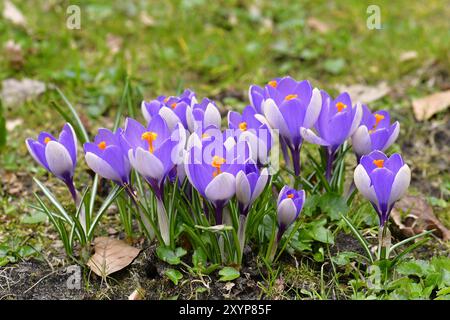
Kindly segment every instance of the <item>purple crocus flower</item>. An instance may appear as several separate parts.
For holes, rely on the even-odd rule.
[[[391,126],[390,121],[390,116],[388,112],[384,110],[382,110],[372,113],[366,105],[362,106],[363,113],[360,125],[353,135],[352,140],[353,149],[359,161],[360,157],[369,153],[375,150],[384,151],[393,144],[399,135],[400,125],[398,121],[394,122]]]
[[[193,117],[190,115],[192,112],[192,106],[197,103],[197,100],[194,92],[188,89],[179,96],[160,96],[156,99],[148,102],[142,100],[141,109],[144,116],[148,124],[152,118],[158,114],[164,118],[170,130],[174,129],[178,123],[181,123],[185,129],[188,129],[188,119]]]
[[[195,139],[189,139],[192,143],[187,152],[185,160],[185,171],[189,180],[194,187],[203,197],[211,202],[215,208],[216,212],[216,224],[222,224],[222,210],[229,200],[234,196],[236,189],[236,176],[238,172],[244,169],[244,164],[249,160],[249,148],[246,142],[240,142],[236,143],[233,137],[229,137],[224,143],[222,138],[225,134],[217,136],[199,137]]]
[[[243,110],[242,115],[234,111],[230,111],[228,114],[228,122],[229,128],[233,130],[238,141],[247,141],[250,147],[252,159],[260,165],[263,165],[267,163],[270,150],[272,146],[272,137],[268,125],[263,123],[255,117],[257,114],[253,107],[248,106]]]
[[[236,197],[239,203],[240,210],[242,215],[246,216],[248,213],[250,205],[260,196],[266,185],[268,180],[269,175],[266,167],[260,172],[256,164],[249,162],[245,164],[243,170],[239,171],[236,177]]]
[[[192,112],[188,114],[187,122],[189,131],[193,132],[200,128],[206,128],[212,126],[216,128],[221,128],[221,116],[218,108],[214,101],[207,98],[205,98],[199,103],[194,104],[192,108]]]
[[[152,188],[157,198],[162,200],[163,194],[163,187],[165,179],[169,173],[177,163],[176,157],[177,153],[175,149],[183,145],[182,141],[174,138],[174,134],[170,130],[162,116],[157,115],[152,118],[147,127],[145,127],[135,120],[127,117],[124,131],[122,136],[124,148],[127,152],[131,166],[141,175],[145,178]],[[181,134],[185,131],[179,126],[176,132]]]
[[[102,177],[111,180],[120,185],[128,186],[130,182],[130,173],[131,169],[127,154],[121,142],[121,136],[124,131],[120,128],[114,133],[107,129],[101,128],[95,138],[93,143],[89,142],[84,144],[85,158],[88,166],[96,173]]]
[[[384,226],[396,201],[401,198],[406,191],[410,183],[411,175],[410,168],[403,161],[402,157],[398,154],[393,154],[389,159],[382,151],[373,151],[368,155],[362,156],[359,164],[356,168],[354,174],[354,181],[357,188],[371,203],[378,214],[380,221],[380,226]]]
[[[326,174],[328,181],[331,177],[332,165],[336,151],[357,129],[361,121],[362,115],[362,108],[360,103],[353,105],[350,97],[348,93],[341,93],[336,99],[332,100],[330,96],[324,91],[322,91],[322,109],[315,127],[319,135],[316,135],[311,129],[301,128],[301,135],[306,141],[326,147],[327,151],[327,170]]]
[[[296,190],[288,186],[284,186],[280,192],[278,197],[277,206],[277,215],[278,227],[279,227],[277,239],[279,241],[284,233],[287,229],[298,217],[302,209],[305,202],[305,190]]]
[[[319,89],[313,89],[311,85],[308,81],[297,81],[290,77],[283,78],[270,81],[265,87],[264,92],[264,98],[261,104],[261,109],[271,128],[279,130],[281,144],[289,149],[291,153],[294,167],[295,174],[299,176],[300,170],[300,150],[303,140],[300,134],[300,128],[311,128],[316,122],[319,116],[321,108],[321,95]],[[252,97],[252,103],[255,104],[255,97]]]
[[[34,140],[30,138],[26,139],[26,144],[29,152],[36,161],[47,170],[63,181],[67,186],[75,202],[77,203],[77,193],[73,183],[73,177],[77,160],[77,138],[73,129],[69,123],[66,123],[61,132],[58,139],[49,133],[45,132],[40,133],[37,140]]]

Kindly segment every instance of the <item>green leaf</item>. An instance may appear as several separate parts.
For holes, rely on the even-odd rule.
[[[30,215],[26,215],[21,218],[21,223],[24,224],[36,224],[44,222],[48,221],[47,220],[47,215],[42,211],[36,211]]]
[[[183,277],[182,273],[175,269],[170,269],[172,268],[165,270],[165,274],[176,286],[178,283]]]
[[[318,262],[323,262],[325,259],[324,250],[321,246],[318,251],[316,251],[313,255],[314,260]]]
[[[412,261],[407,261],[403,262],[396,267],[396,271],[400,274],[408,276],[410,275],[414,275],[419,277],[423,277],[429,272],[430,266],[429,262],[422,260],[410,260]]]
[[[336,75],[342,72],[346,65],[346,63],[344,59],[340,58],[336,59],[326,59],[323,64],[324,69],[328,72]]]
[[[333,262],[337,265],[340,266],[348,265],[351,261],[352,260],[357,258],[358,256],[358,254],[354,252],[350,252],[344,251],[346,252],[341,252],[337,254],[338,255],[332,257]]]
[[[181,263],[181,259],[179,259],[187,253],[185,249],[178,247],[175,251],[170,249],[171,248],[163,247],[158,247],[156,251],[158,257],[162,260],[170,264],[171,265],[177,265]]]
[[[320,196],[319,205],[321,210],[328,215],[331,219],[335,221],[340,219],[340,215],[346,215],[349,210],[346,200],[342,197],[337,194],[331,193],[327,193],[321,197]]]
[[[206,266],[207,262],[207,258],[206,254],[202,248],[197,248],[194,252],[192,256],[192,262],[195,268],[202,268]]]
[[[323,226],[326,224],[326,219],[321,220],[310,223],[308,227],[307,227],[312,238],[313,239],[320,242],[328,244],[334,244],[334,238],[332,232],[328,229]]]
[[[240,272],[234,268],[232,267],[225,267],[219,271],[220,278],[219,281],[231,281],[236,279],[240,277]]]
[[[3,112],[3,106],[0,98],[0,148],[1,148],[6,145],[7,130],[6,129],[6,121]]]

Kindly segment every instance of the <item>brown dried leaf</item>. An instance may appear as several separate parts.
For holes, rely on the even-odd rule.
[[[112,34],[108,34],[106,39],[107,45],[110,50],[110,52],[114,55],[119,52],[121,48],[123,43],[123,39],[120,37]]]
[[[154,18],[149,15],[144,11],[142,11],[139,16],[140,21],[143,25],[147,27],[154,26],[156,24]]]
[[[330,29],[329,25],[322,21],[314,17],[311,17],[307,19],[307,26],[313,30],[323,34],[323,33],[327,33]]]
[[[19,69],[23,66],[25,62],[23,53],[21,45],[15,42],[15,41],[11,39],[6,42],[4,49],[5,57],[5,58],[10,64],[14,69]]]
[[[446,109],[450,104],[450,90],[446,90],[446,91],[435,93],[425,97],[418,99],[412,101],[413,108],[416,119],[420,121],[425,120],[431,118],[435,114]]]
[[[145,296],[145,291],[144,289],[139,287],[132,292],[128,298],[128,300],[143,300]]]
[[[397,203],[391,213],[391,218],[396,226],[397,232],[399,232],[402,237],[410,237],[428,230],[435,230],[434,234],[445,241],[450,240],[450,232],[437,218],[434,214],[432,208],[423,197],[417,196],[405,196],[399,201]],[[402,212],[406,216],[402,217]]]
[[[105,277],[126,267],[136,258],[140,251],[139,249],[130,246],[123,241],[106,237],[99,237],[94,240],[95,253],[89,260],[87,264],[94,273],[101,277]]]
[[[342,92],[348,92],[353,102],[354,101],[359,101],[362,103],[369,103],[377,100],[383,97],[389,93],[391,89],[386,82],[381,82],[375,86],[368,86],[359,84],[347,86],[339,85],[337,87],[338,90]]]
[[[45,83],[35,80],[26,78],[22,80],[12,79],[7,79],[2,81],[2,90],[0,93],[0,97],[5,105],[9,107],[19,106],[26,101],[31,100],[46,91],[46,87]]]
[[[25,26],[26,24],[26,20],[24,16],[20,10],[10,1],[9,0],[5,0],[4,2],[3,13],[3,17],[7,20],[11,21],[13,24],[21,26]]]
[[[407,61],[416,59],[418,57],[418,53],[415,51],[407,51],[400,54],[399,61],[401,62],[405,62]]]

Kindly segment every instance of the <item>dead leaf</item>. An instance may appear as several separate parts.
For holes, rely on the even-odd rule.
[[[417,196],[405,196],[399,201],[397,203],[391,213],[391,218],[394,222],[398,233],[405,238],[410,237],[428,230],[435,230],[434,234],[445,241],[450,240],[450,232],[437,218],[434,214],[432,208],[423,197]],[[404,216],[402,218],[402,212]]]
[[[426,120],[430,118],[435,114],[446,109],[450,104],[450,90],[446,90],[446,91],[435,93],[425,97],[418,99],[414,99],[412,102],[415,117],[419,121]]]
[[[6,128],[8,132],[12,132],[15,128],[21,126],[23,123],[23,119],[18,118],[18,119],[7,120],[6,123]]]
[[[337,88],[340,92],[348,92],[353,102],[354,101],[359,101],[362,103],[369,103],[377,100],[383,97],[389,93],[391,89],[386,82],[381,82],[375,86],[368,86],[359,84],[347,86],[342,85],[338,85]]]
[[[101,277],[105,277],[126,267],[136,258],[140,251],[139,249],[130,246],[123,241],[106,237],[99,237],[94,240],[95,253],[89,260],[87,264],[94,273]]]
[[[144,289],[139,287],[132,292],[128,298],[128,300],[143,300],[145,296],[145,291]]]
[[[9,0],[5,0],[4,3],[3,13],[3,17],[7,20],[11,21],[13,24],[21,26],[26,26],[26,20],[24,16],[20,10],[10,1]]]
[[[400,55],[399,60],[401,62],[405,62],[407,61],[416,59],[418,57],[418,53],[415,51],[407,51],[405,52],[404,52]]]
[[[2,85],[2,90],[0,93],[0,97],[5,105],[9,107],[19,106],[25,102],[33,99],[45,92],[46,88],[45,83],[35,80],[26,78],[22,80],[13,79],[9,79],[3,80]]]
[[[319,33],[323,33],[321,34],[327,33],[330,29],[329,25],[322,21],[314,17],[311,17],[307,19],[307,26],[313,30],[317,31]]]
[[[15,41],[11,39],[6,42],[4,49],[5,47],[5,58],[10,64],[14,69],[19,69],[23,66],[25,61],[24,58],[21,45],[15,42]]]
[[[123,43],[123,39],[121,37],[113,35],[114,34],[108,34],[106,39],[107,45],[113,55],[119,52],[121,48]]]
[[[142,11],[139,16],[139,18],[141,22],[143,25],[148,27],[153,26],[156,24],[154,18],[149,15],[144,11]]]

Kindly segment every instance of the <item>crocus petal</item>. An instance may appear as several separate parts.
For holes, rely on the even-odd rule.
[[[236,177],[236,196],[237,200],[245,206],[246,206],[250,203],[251,197],[251,190],[249,182],[246,175],[243,171],[239,171]]]
[[[307,129],[303,127],[300,128],[300,133],[304,140],[305,140],[313,144],[315,144],[325,146],[329,146],[330,144],[326,141],[315,134],[311,129]]]
[[[121,182],[121,178],[117,172],[104,160],[93,153],[91,152],[87,152],[85,156],[85,159],[87,164],[94,172],[98,174],[102,177],[106,179],[109,179],[117,182]]]
[[[221,124],[221,118],[219,110],[211,103],[209,103],[206,108],[204,116],[204,126],[205,128],[211,125],[217,127],[215,128],[220,128]]]
[[[150,178],[158,180],[162,179],[164,174],[164,167],[160,160],[150,152],[145,150],[139,147],[135,151],[134,155],[133,150],[129,150],[129,159],[131,164],[140,174],[146,178]]]
[[[74,169],[72,159],[67,149],[63,145],[56,141],[51,141],[47,143],[45,151],[45,155],[49,168],[52,173],[60,178],[68,174],[72,177]]]
[[[147,123],[150,122],[150,121],[152,117],[147,109],[146,104],[146,102],[144,101],[142,101],[141,106],[141,111]]]
[[[235,193],[236,188],[235,181],[235,176],[226,172],[224,172],[217,175],[207,186],[205,190],[205,194],[208,199],[212,201],[225,201],[230,199]]]
[[[289,130],[279,109],[276,105],[274,101],[272,99],[268,99],[263,102],[263,108],[264,114],[269,124],[272,129],[277,129],[279,130],[281,135],[288,138],[290,137]]]
[[[71,123],[66,123],[63,128],[59,137],[59,141],[65,148],[69,153],[71,157],[74,168],[75,168],[77,159],[76,160],[77,154],[77,137],[73,128],[70,124]]]
[[[267,168],[264,168],[261,172],[260,176],[253,191],[253,193],[250,201],[253,202],[260,196],[266,185],[268,180],[269,176]]]
[[[409,166],[405,164],[401,168],[396,175],[393,182],[391,192],[389,199],[389,206],[393,205],[392,204],[403,196],[409,186],[411,178],[411,172]]]
[[[170,108],[166,107],[162,107],[159,112],[159,115],[165,120],[170,131],[172,131],[175,127],[175,126],[182,121],[180,119]]]
[[[371,139],[368,130],[366,126],[360,126],[355,132],[352,137],[352,139],[353,149],[356,154],[360,156],[363,155],[370,153],[372,150],[371,143]]]
[[[283,199],[279,205],[278,204],[277,215],[278,223],[281,228],[285,229],[291,225],[296,218],[297,216],[297,209],[292,199]]]
[[[277,200],[277,204],[279,205],[281,200],[283,196],[287,191],[290,188],[286,185],[280,190]]]
[[[357,188],[361,193],[365,197],[371,202],[374,204],[378,204],[378,203],[374,188],[371,184],[371,180],[369,176],[364,168],[360,163],[356,168],[354,172],[354,181]]]
[[[303,127],[307,128],[311,128],[316,122],[317,121],[321,111],[322,103],[322,97],[319,89],[315,88],[314,88],[312,92],[312,97],[307,109],[304,120],[303,125]]]
[[[355,114],[348,135],[349,136],[353,135],[354,133],[360,125],[363,113],[363,111],[362,106],[360,102],[358,102],[357,101]]]
[[[48,166],[47,161],[45,157],[45,146],[41,144],[38,142],[32,140],[32,139],[28,138],[27,140],[26,138],[26,145],[28,150],[31,155],[35,160],[37,162],[42,166],[48,170],[50,170]]]
[[[397,121],[392,125],[395,126],[390,136],[383,147],[381,151],[383,151],[390,147],[396,140],[398,138],[400,127],[400,123]]]

